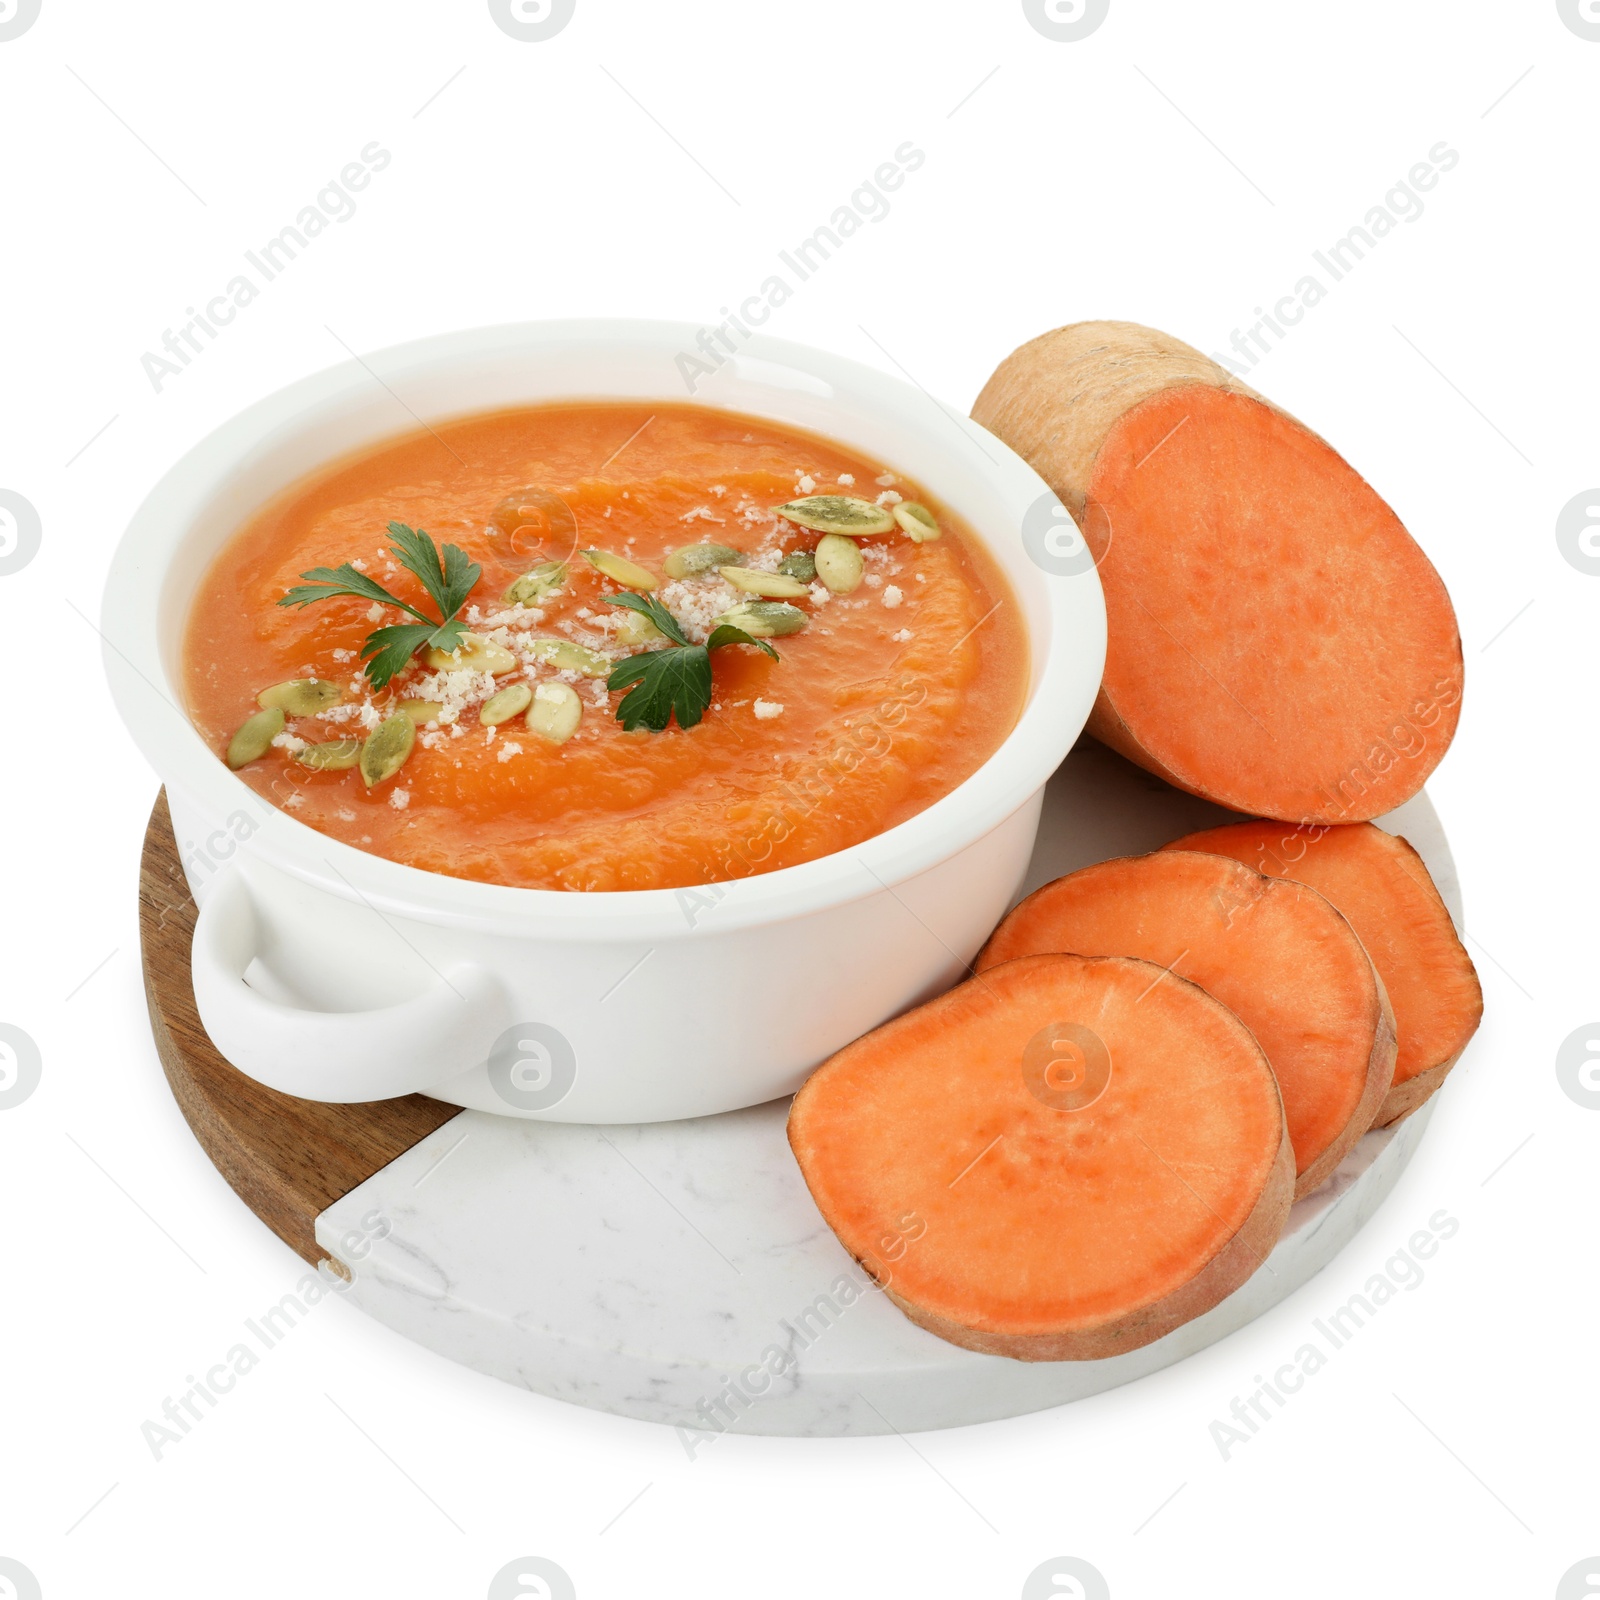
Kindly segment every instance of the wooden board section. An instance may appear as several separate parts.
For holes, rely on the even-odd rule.
[[[175,1099],[207,1155],[242,1200],[295,1251],[314,1265],[326,1256],[313,1235],[318,1214],[461,1111],[419,1095],[366,1104],[325,1104],[287,1096],[257,1083],[226,1063],[206,1035],[196,1011],[190,973],[190,949],[197,910],[183,873],[164,791],[158,798],[147,827],[140,874],[140,934],[145,989],[156,1047]]]

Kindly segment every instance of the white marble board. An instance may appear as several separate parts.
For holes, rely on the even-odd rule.
[[[1381,1204],[1422,1137],[1432,1105],[1393,1128],[1366,1135],[1324,1188],[1295,1205],[1283,1239],[1251,1280],[1211,1312],[1142,1350],[1100,1362],[1026,1363],[961,1350],[910,1324],[870,1282],[825,1227],[784,1140],[787,1100],[721,1116],[634,1126],[559,1125],[464,1111],[321,1213],[316,1239],[353,1272],[349,1298],[373,1317],[440,1354],[543,1395],[709,1435],[719,1431],[785,1435],[865,1435],[956,1426],[1044,1409],[1125,1383],[1204,1348],[1276,1304],[1328,1263]],[[1096,744],[1084,740],[1051,782],[1026,891],[1089,862],[1146,850],[1232,815],[1175,791]],[[1424,794],[1381,821],[1419,849],[1459,924],[1460,891],[1441,824]],[[366,1239],[360,1258],[343,1242]]]

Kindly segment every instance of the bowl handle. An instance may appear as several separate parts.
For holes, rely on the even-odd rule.
[[[456,963],[419,995],[392,1006],[364,1011],[323,1012],[277,1003],[246,984],[243,975],[258,952],[259,932],[256,910],[241,872],[230,866],[214,884],[197,916],[191,955],[193,989],[201,1022],[218,1051],[241,1072],[279,1092],[321,1102],[365,1102],[402,1096],[445,1081],[483,1062],[508,1020],[506,998],[496,980],[476,964]]]

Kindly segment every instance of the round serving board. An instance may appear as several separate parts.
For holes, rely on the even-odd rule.
[[[627,1126],[591,1126],[495,1117],[414,1096],[366,1105],[329,1105],[293,1099],[260,1086],[222,1061],[198,1022],[188,975],[193,913],[163,797],[150,818],[141,877],[141,928],[147,993],[157,1046],[177,1101],[209,1157],[253,1211],[309,1262],[329,1261],[352,1281],[347,1297],[372,1316],[441,1354],[544,1395],[691,1430],[694,1449],[721,1431],[790,1435],[858,1435],[956,1426],[1051,1407],[1135,1379],[1207,1346],[1285,1298],[1329,1261],[1382,1203],[1422,1136],[1431,1105],[1391,1128],[1366,1135],[1324,1187],[1295,1205],[1284,1237],[1250,1281],[1206,1315],[1137,1352],[1099,1362],[1025,1363],[959,1350],[911,1324],[874,1288],[820,1219],[784,1140],[787,1100],[707,1119]],[[1168,787],[1095,743],[1082,741],[1051,782],[1025,892],[1083,864],[1151,848],[1231,815]],[[1432,804],[1421,795],[1381,823],[1405,835],[1423,856],[1459,924],[1459,886]]]

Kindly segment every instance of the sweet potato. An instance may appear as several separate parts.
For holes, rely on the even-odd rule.
[[[1228,856],[1271,876],[1293,879],[1320,891],[1347,919],[1365,947],[1385,987],[1394,1012],[1398,1047],[1392,1085],[1373,1122],[1383,1127],[1414,1111],[1438,1088],[1480,1024],[1483,1002],[1476,971],[1424,863],[1408,842],[1368,823],[1337,827],[1290,827],[1270,821],[1251,821],[1195,833],[1173,842],[1167,849],[1209,852]]]
[[[1386,503],[1327,443],[1194,349],[1160,332],[1129,323],[1091,322],[1058,329],[1021,347],[1003,362],[974,403],[973,416],[1034,465],[1079,522],[1105,590],[1109,636],[1104,679],[1087,731],[1183,790],[1237,810],[1297,822],[1367,821],[1419,791],[1454,736],[1462,687],[1461,647],[1453,609],[1436,571]]]
[[[1347,920],[1318,891],[1287,879],[1271,878],[1224,856],[1174,850],[1098,863],[1049,883],[1021,902],[1004,918],[977,960],[978,973],[1016,958],[1048,951],[1139,957],[1191,980],[1236,1013],[1264,1049],[1279,1082],[1296,1160],[1296,1198],[1318,1188],[1371,1124],[1390,1087],[1396,1054],[1393,1013],[1372,962]]]
[[[965,1348],[1026,1360],[1096,1359],[1136,1349],[1209,1309],[1252,1275],[1279,1237],[1291,1203],[1293,1162],[1278,1088],[1262,1049],[1232,1013],[1193,985],[1141,961],[1046,955],[1009,962],[880,1027],[831,1057],[799,1091],[789,1117],[789,1139],[806,1181],[828,1225],[913,1322]]]

